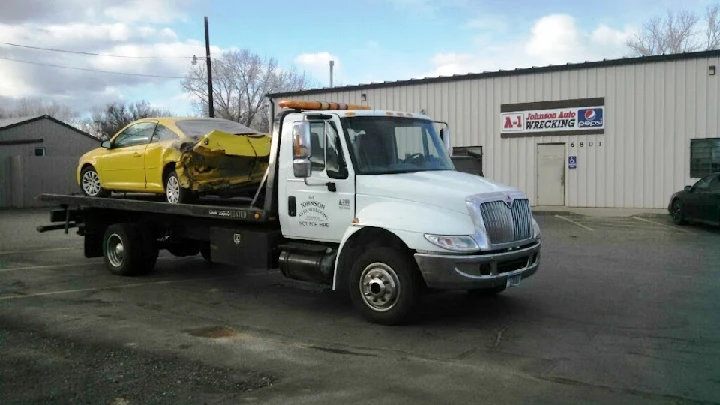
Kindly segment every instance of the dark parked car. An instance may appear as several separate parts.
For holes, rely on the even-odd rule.
[[[697,222],[720,226],[720,171],[704,177],[691,186],[687,186],[681,191],[677,192],[671,196],[668,208],[674,222],[679,225],[683,225],[689,222]]]

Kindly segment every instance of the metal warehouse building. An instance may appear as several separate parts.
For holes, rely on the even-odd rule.
[[[0,208],[14,207],[25,208],[45,205],[35,200],[37,195],[44,192],[61,193],[80,193],[76,178],[76,170],[79,158],[83,153],[100,146],[100,141],[89,134],[62,121],[47,115],[0,119]]]
[[[720,51],[703,52],[621,59],[542,67],[319,89],[270,95],[271,99],[292,99],[365,104],[377,109],[423,112],[436,120],[448,122],[452,131],[451,143],[454,149],[469,146],[482,147],[484,176],[517,187],[527,193],[533,205],[580,207],[666,208],[671,194],[712,171],[720,171],[720,66]]]

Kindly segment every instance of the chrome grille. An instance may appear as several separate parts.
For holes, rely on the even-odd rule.
[[[508,206],[504,201],[497,201],[485,202],[480,205],[480,209],[484,224],[491,244],[502,244],[531,238],[533,233],[532,218],[529,201],[526,199],[516,199]]]

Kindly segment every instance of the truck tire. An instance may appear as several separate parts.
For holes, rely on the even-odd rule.
[[[124,276],[135,276],[147,274],[154,268],[157,258],[157,254],[152,255],[153,249],[144,247],[147,241],[143,236],[139,227],[133,224],[114,224],[109,226],[104,234],[103,243],[103,254],[106,266],[114,274]]]
[[[387,325],[393,325],[402,323],[407,320],[412,313],[420,297],[421,287],[421,278],[415,262],[410,254],[396,249],[384,247],[374,247],[365,251],[355,260],[349,276],[349,287],[350,297],[357,310],[370,322]]]
[[[135,275],[143,275],[151,273],[155,268],[159,255],[159,248],[156,235],[152,231],[144,227],[137,225],[132,225],[136,227],[143,240],[142,244],[143,250],[143,268]]]

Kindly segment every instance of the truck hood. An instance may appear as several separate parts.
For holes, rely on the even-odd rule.
[[[449,171],[432,171],[392,174],[378,175],[357,175],[357,195],[362,196],[373,197],[385,199],[411,201],[461,213],[469,214],[464,200],[469,196],[482,193],[503,192],[518,192],[518,189],[494,182],[482,177],[466,173],[447,170]]]

